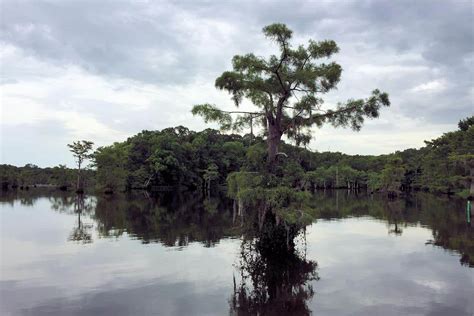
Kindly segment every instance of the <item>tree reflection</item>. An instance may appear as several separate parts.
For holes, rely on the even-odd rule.
[[[84,213],[90,213],[93,208],[92,202],[91,204],[89,200],[86,200],[82,194],[76,194],[74,201],[74,213],[77,214],[77,226],[73,228],[73,229],[69,236],[68,241],[72,241],[84,244],[92,243],[92,237],[91,230],[94,225],[82,223],[81,215]]]
[[[78,197],[69,193],[50,189],[34,188],[27,191],[13,190],[0,193],[0,204],[12,207],[17,203],[34,207],[39,200],[48,200],[53,211],[78,217],[70,240],[87,243],[92,241],[92,227],[83,223],[85,215],[93,220],[99,237],[116,238],[125,233],[145,243],[159,242],[166,246],[185,246],[194,241],[201,242],[208,247],[215,245],[222,238],[228,236],[240,237],[243,231],[248,230],[248,223],[258,222],[258,218],[250,218],[252,214],[244,214],[237,204],[232,205],[232,201],[216,197],[205,199],[202,195],[190,193],[163,194],[156,197],[147,197],[141,192],[128,195],[117,194],[113,196],[86,196],[84,201],[78,201]],[[432,238],[426,241],[427,245],[439,247],[458,253],[462,265],[474,267],[474,228],[466,224],[465,201],[460,199],[450,199],[422,193],[403,199],[389,200],[379,195],[349,195],[328,191],[324,194],[318,193],[311,198],[312,207],[317,210],[315,217],[325,219],[368,216],[387,222],[388,233],[400,236],[411,226],[422,226],[432,231]]]
[[[240,274],[238,285],[234,276],[234,290],[230,302],[230,314],[235,315],[310,315],[311,312],[307,305],[308,301],[313,297],[314,293],[312,282],[319,279],[317,272],[317,262],[306,259],[304,253],[295,246],[295,238],[301,230],[290,230],[281,223],[277,224],[274,216],[270,215],[266,220],[262,229],[257,232],[255,238],[244,238],[241,245],[238,267]]]
[[[388,233],[398,235],[403,233],[402,228],[419,225],[431,229],[433,238],[427,241],[426,244],[440,247],[460,254],[460,264],[474,268],[474,228],[466,223],[465,201],[461,199],[454,199],[436,196],[428,193],[421,193],[401,199],[390,200],[378,195],[367,196],[363,195],[349,195],[341,197],[336,201],[332,192],[323,194],[316,194],[312,203],[319,213],[318,218],[328,219],[349,217],[368,216],[386,221],[388,225]]]
[[[69,195],[63,194],[65,195],[57,195],[51,196],[50,195],[49,200],[51,204],[51,208],[56,211],[62,213],[71,214],[75,214],[75,206],[77,197],[73,195]]]
[[[402,204],[403,200],[390,199],[385,202],[385,210],[387,215],[388,229],[388,233],[398,236],[402,235],[403,231],[402,226],[406,227],[406,223],[404,219],[403,209]]]
[[[194,241],[201,242],[207,247],[212,246],[225,236],[236,235],[230,212],[230,207],[225,199],[209,198],[204,199],[200,194],[186,193],[182,194],[164,194],[148,198],[141,196],[129,196],[99,197],[94,217],[97,222],[99,235],[103,237],[117,237],[126,232],[134,238],[139,239],[144,243],[159,242],[166,246],[175,247],[183,247]]]

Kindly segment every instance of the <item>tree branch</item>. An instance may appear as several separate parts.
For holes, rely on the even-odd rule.
[[[262,112],[256,112],[240,111],[227,111],[216,109],[216,110],[224,113],[233,114],[246,114],[259,116],[264,115],[266,114]]]
[[[280,69],[283,63],[286,59],[287,58],[287,54],[286,43],[284,42],[282,42],[283,51],[282,56],[278,65],[274,72],[276,75],[282,88],[285,93],[287,92],[286,89],[285,85],[284,85],[279,73],[279,69]]]
[[[315,119],[322,118],[338,114],[352,111],[356,109],[358,107],[355,105],[353,106],[341,109],[336,111],[332,111],[330,112],[326,111],[325,113],[317,115],[314,115],[310,118]]]

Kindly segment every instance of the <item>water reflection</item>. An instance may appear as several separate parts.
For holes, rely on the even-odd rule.
[[[97,222],[98,234],[103,237],[117,237],[126,232],[135,238],[140,239],[143,243],[160,242],[165,245],[183,247],[192,242],[201,242],[207,247],[211,247],[223,237],[236,235],[228,209],[227,201],[221,199],[207,200],[203,201],[201,196],[193,194],[166,194],[152,198],[136,196],[102,197],[98,199],[94,218]]]
[[[27,192],[11,192],[0,196],[1,236],[0,314],[73,314],[84,315],[97,313],[106,314],[222,315],[228,313],[235,315],[306,315],[319,312],[335,315],[354,309],[354,315],[383,314],[390,309],[399,314],[442,314],[471,315],[474,307],[468,298],[473,289],[473,275],[474,241],[473,230],[466,222],[463,202],[421,194],[407,199],[389,200],[376,196],[346,194],[342,192],[315,195],[312,204],[318,211],[318,218],[313,225],[306,227],[308,242],[303,228],[285,227],[269,214],[262,223],[257,212],[239,212],[232,202],[220,197],[205,198],[194,194],[165,194],[153,197],[139,192],[129,195],[99,196],[86,195],[82,197],[62,192],[33,189]],[[367,296],[372,299],[370,306],[365,305]]]
[[[242,240],[239,260],[237,267],[240,274],[236,283],[235,275],[233,281],[233,293],[230,300],[230,315],[310,315],[311,311],[307,303],[313,298],[314,292],[312,281],[318,281],[317,262],[306,258],[305,251],[296,247],[295,235],[300,235],[300,242],[304,243],[304,231],[295,232],[288,240],[288,230],[281,224],[276,223],[274,216],[268,215],[262,229],[256,227],[255,238],[246,238]]]
[[[73,209],[75,214],[77,214],[77,226],[73,228],[68,240],[71,241],[79,242],[84,244],[92,242],[92,235],[91,230],[93,225],[88,223],[84,223],[80,216],[83,214],[90,214],[94,210],[94,206],[91,198],[87,198],[82,194],[77,194],[74,199],[74,205]]]
[[[387,233],[399,236],[403,235],[403,228],[420,225],[431,229],[433,238],[426,241],[426,245],[434,245],[460,254],[460,263],[474,268],[474,228],[466,222],[465,201],[460,199],[452,199],[445,197],[438,197],[428,194],[421,194],[403,199],[390,200],[379,196],[375,196],[329,193],[314,195],[313,206],[319,210],[319,218],[328,219],[339,219],[353,217],[369,216],[387,222]]]
[[[245,233],[250,234],[244,228],[244,223],[254,223],[253,218],[249,215],[237,213],[231,202],[220,196],[206,199],[201,194],[185,193],[168,193],[153,197],[140,193],[125,195],[103,196],[78,196],[56,191],[35,189],[28,191],[15,191],[3,192],[0,196],[0,202],[12,205],[14,201],[26,206],[33,206],[38,198],[47,197],[51,204],[51,208],[56,211],[77,216],[76,225],[73,229],[70,240],[87,243],[92,242],[91,231],[94,225],[100,238],[119,237],[126,233],[144,243],[159,242],[166,246],[183,247],[192,242],[201,242],[207,247],[211,247],[225,237],[238,237]],[[426,241],[426,245],[433,245],[460,253],[460,264],[474,267],[474,229],[466,223],[464,200],[434,197],[428,194],[421,194],[405,199],[388,200],[378,196],[347,194],[341,192],[316,193],[312,202],[314,208],[318,210],[318,219],[339,219],[353,217],[369,216],[386,222],[388,234],[401,236],[405,227],[420,225],[432,229],[432,238]],[[83,222],[85,217],[91,219],[95,225]]]

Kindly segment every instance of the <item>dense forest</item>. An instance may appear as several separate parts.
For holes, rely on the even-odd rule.
[[[179,188],[183,190],[220,190],[232,173],[239,171],[258,174],[266,168],[266,145],[263,138],[250,135],[225,134],[213,129],[195,132],[181,126],[160,131],[144,131],[120,143],[98,148],[95,152],[92,167],[85,172],[87,185],[103,191],[115,192],[136,189],[144,189],[155,191]],[[446,133],[436,139],[426,142],[426,146],[419,149],[409,149],[391,154],[378,156],[350,155],[335,152],[314,152],[282,142],[280,151],[286,154],[278,157],[278,167],[274,173],[284,179],[283,185],[302,191],[334,189],[364,190],[400,193],[420,190],[467,196],[472,193],[472,182],[474,163],[474,116],[459,122],[457,131]],[[60,166],[43,169],[29,163],[23,167],[1,165],[1,179],[3,188],[22,187],[45,184],[67,187],[73,187],[77,170]]]

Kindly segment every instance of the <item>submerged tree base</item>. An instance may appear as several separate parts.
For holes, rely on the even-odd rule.
[[[295,225],[288,226],[281,222],[278,222],[274,214],[267,214],[262,228],[255,222],[253,226],[255,235],[242,241],[238,267],[240,272],[240,282],[238,286],[234,276],[234,290],[230,302],[230,310],[237,315],[309,315],[310,312],[306,302],[313,297],[314,292],[311,282],[319,279],[317,272],[317,262],[306,259],[304,252],[297,250],[295,243],[296,237],[302,233],[302,228]]]

